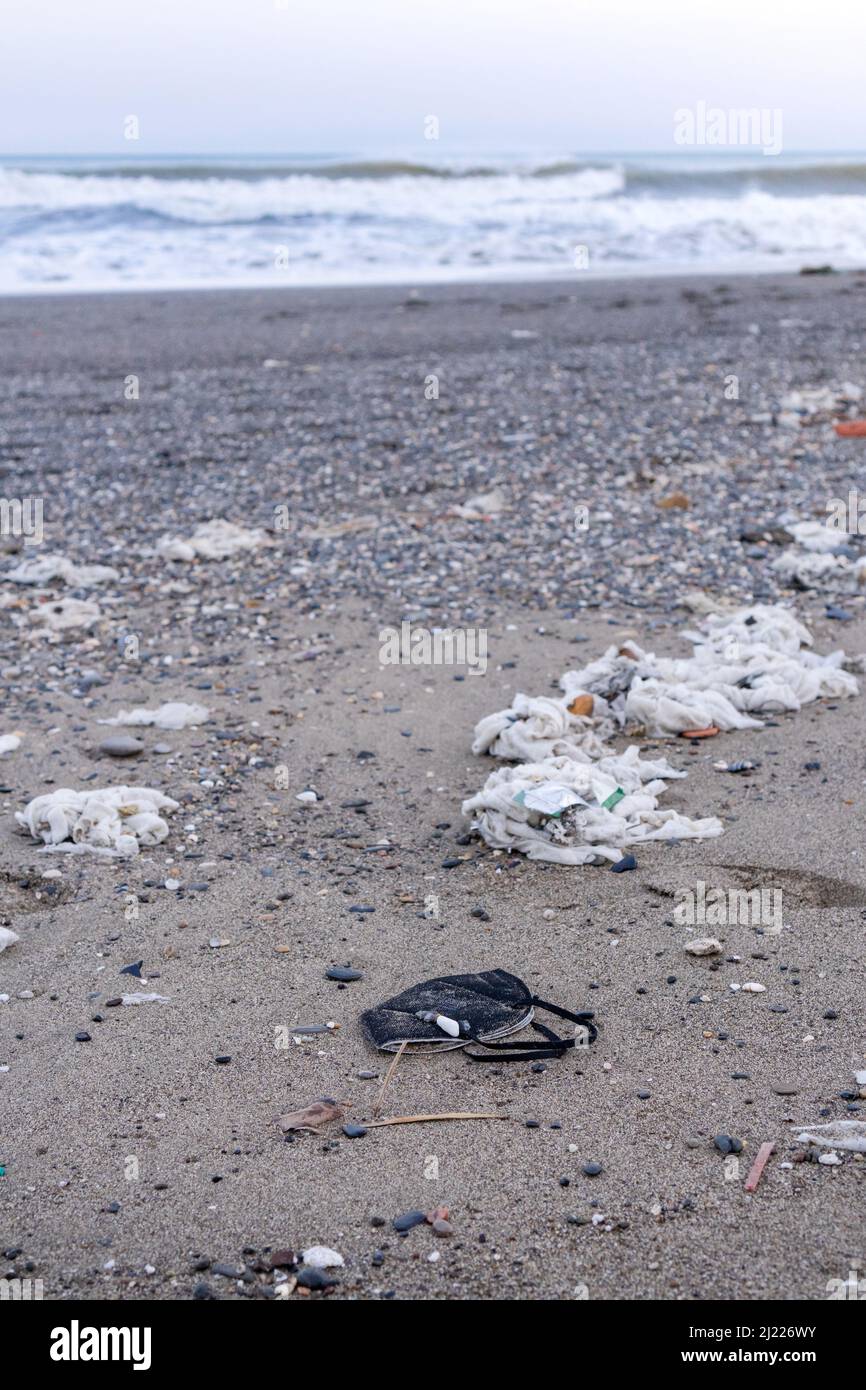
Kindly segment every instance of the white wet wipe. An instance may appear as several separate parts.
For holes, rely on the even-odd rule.
[[[41,634],[53,637],[69,630],[78,628],[89,629],[101,618],[101,610],[94,601],[69,598],[62,598],[39,604],[28,612],[28,619]]]
[[[177,702],[166,702],[157,708],[136,707],[129,711],[122,711],[114,718],[98,721],[101,725],[114,726],[152,726],[165,730],[176,730],[205,723],[210,718],[210,708],[197,703]]]
[[[80,791],[64,788],[33,798],[23,811],[15,813],[16,822],[44,845],[43,852],[92,853],[116,857],[137,855],[141,846],[153,846],[162,842],[170,832],[167,822],[159,812],[177,810],[180,804],[157,790],[141,787],[111,786]]]
[[[157,543],[157,554],[168,560],[189,562],[196,559],[217,560],[229,558],[239,553],[252,550],[269,543],[270,539],[264,531],[255,529],[251,530],[222,519],[213,519],[198,526],[192,536],[188,538],[165,536]]]
[[[690,820],[672,809],[659,809],[659,797],[667,785],[661,778],[641,784],[636,746],[620,757],[613,755],[592,765],[563,757],[545,759],[539,762],[499,768],[490,775],[481,791],[463,803],[463,813],[470,816],[486,842],[494,848],[517,849],[532,858],[571,865],[618,861],[634,846],[648,841],[713,837],[722,834],[722,823],[716,818]],[[554,802],[561,808],[549,813],[536,808]]]
[[[59,580],[74,588],[88,588],[119,579],[119,572],[111,566],[79,564],[62,554],[29,557],[1,577],[6,580],[22,585],[45,586]]]
[[[684,776],[663,759],[641,759],[635,746],[618,756],[608,741],[617,730],[664,738],[708,729],[739,730],[763,727],[760,716],[795,710],[820,698],[853,696],[859,685],[849,666],[857,665],[840,650],[824,656],[812,651],[812,635],[792,612],[780,605],[758,605],[704,615],[698,629],[681,634],[692,644],[692,655],[684,658],[658,657],[632,641],[609,647],[602,657],[561,677],[562,698],[516,696],[510,708],[482,719],[476,727],[472,750],[522,764],[492,773],[479,793],[465,801],[462,808],[490,846],[521,850],[531,857],[572,864],[617,860],[629,846],[655,839],[707,838],[723,833],[718,818],[691,819],[659,807],[658,799],[670,779]]]

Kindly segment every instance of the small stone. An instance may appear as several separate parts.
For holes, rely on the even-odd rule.
[[[451,1223],[447,1220],[443,1218],[437,1218],[432,1223],[432,1230],[437,1236],[444,1237],[448,1237],[452,1235],[454,1229]]]
[[[99,751],[111,757],[123,758],[136,756],[144,751],[145,745],[140,741],[128,735],[118,735],[103,740],[99,745]]]
[[[364,1126],[355,1124],[347,1124],[342,1127],[342,1131],[345,1136],[351,1139],[360,1138],[366,1136],[368,1131]]]
[[[270,1255],[270,1267],[272,1270],[281,1269],[294,1268],[297,1263],[297,1257],[291,1249],[286,1248],[275,1251]]]
[[[588,1162],[583,1165],[582,1170],[585,1176],[592,1177],[600,1175],[603,1170],[602,1165],[596,1162]]]
[[[637,859],[631,854],[627,854],[617,862],[611,865],[611,871],[619,873],[637,869]]]
[[[784,1082],[773,1083],[771,1088],[774,1093],[781,1096],[792,1096],[798,1094],[798,1086]]]
[[[243,1267],[238,1267],[224,1263],[217,1263],[211,1266],[212,1274],[232,1279],[238,1279],[242,1278],[244,1271]]]
[[[743,1146],[742,1141],[726,1134],[717,1134],[713,1140],[714,1144],[718,1151],[724,1154],[735,1153],[741,1153]]]
[[[297,1282],[300,1287],[313,1290],[322,1289],[333,1286],[338,1281],[324,1269],[303,1267],[298,1271]]]
[[[720,953],[722,949],[721,943],[716,938],[696,938],[688,942],[685,947],[687,953],[699,957],[708,956]]]
[[[426,1214],[418,1210],[410,1210],[393,1219],[392,1225],[395,1230],[399,1232],[406,1232],[418,1225],[426,1222]]]
[[[337,966],[329,968],[326,972],[326,978],[346,983],[362,980],[363,976],[362,972],[346,967],[340,967]]]
[[[822,1017],[826,1020],[836,1020],[839,1016],[837,1011],[833,1009],[828,1009],[823,1013]]]
[[[76,1032],[75,1037],[76,1041],[84,1043],[92,1041],[91,1036],[88,1032],[81,1030],[83,1031]]]

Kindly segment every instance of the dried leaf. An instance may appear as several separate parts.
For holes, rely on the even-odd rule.
[[[284,1133],[295,1131],[307,1131],[314,1132],[322,1126],[342,1118],[345,1112],[336,1102],[326,1098],[315,1101],[302,1109],[280,1115],[277,1122]]]

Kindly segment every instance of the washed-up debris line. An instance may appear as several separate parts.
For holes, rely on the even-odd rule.
[[[516,696],[511,708],[483,718],[476,728],[472,751],[519,763],[492,773],[479,793],[463,802],[463,811],[492,848],[517,849],[532,858],[567,864],[618,862],[624,849],[647,841],[715,837],[723,832],[716,817],[693,820],[658,805],[670,779],[680,776],[665,760],[642,760],[635,745],[618,755],[608,742],[615,734],[692,737],[722,731],[761,728],[761,716],[796,710],[820,698],[854,696],[859,686],[852,667],[862,671],[862,658],[848,659],[841,649],[824,656],[812,651],[812,635],[790,610],[778,605],[755,605],[730,612],[708,614],[696,630],[682,633],[694,646],[688,658],[659,657],[633,642],[611,647],[597,660],[561,677],[561,698]]]

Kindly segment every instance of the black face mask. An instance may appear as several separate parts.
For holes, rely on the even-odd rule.
[[[472,1043],[488,1048],[492,1055],[467,1054],[472,1060],[484,1062],[520,1061],[562,1057],[570,1048],[588,1046],[597,1036],[592,1012],[572,1012],[538,998],[519,977],[502,970],[435,978],[416,985],[361,1015],[361,1025],[368,1040],[379,1049],[395,1053],[404,1042],[420,1052],[457,1049]],[[573,1038],[562,1038],[533,1018],[538,1007],[581,1026]],[[499,1042],[493,1041],[521,1030],[530,1024],[546,1040],[542,1042]]]

